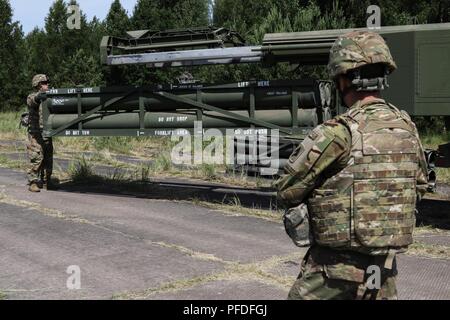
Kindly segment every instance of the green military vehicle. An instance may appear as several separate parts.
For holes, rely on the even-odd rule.
[[[276,129],[280,136],[280,168],[302,138],[316,125],[344,111],[332,82],[325,79],[279,80],[265,79],[227,84],[201,84],[187,77],[175,84],[134,87],[110,87],[53,89],[48,92],[49,98],[44,105],[44,136],[148,136],[193,133],[195,121],[200,121],[203,128],[248,130],[269,135]],[[338,36],[352,30],[332,30],[267,34],[260,46],[248,46],[239,34],[224,28],[207,27],[194,29],[158,31],[142,30],[129,32],[123,37],[103,37],[101,44],[102,63],[111,66],[141,64],[156,68],[245,63],[260,63],[264,65],[286,62],[296,65],[325,65],[328,61],[329,50]],[[414,116],[444,116],[450,128],[450,23],[386,27],[372,30],[381,34],[385,38],[399,69],[389,77],[389,88],[384,95],[388,100]],[[450,167],[450,143],[440,147],[439,153],[426,151],[430,166],[430,182],[435,179],[433,165]],[[256,163],[249,168],[260,172],[264,171],[264,165]],[[247,142],[245,147],[250,150],[253,146]]]

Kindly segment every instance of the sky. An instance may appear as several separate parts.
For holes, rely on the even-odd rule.
[[[24,0],[10,0],[10,3],[13,10],[13,21],[19,21],[23,28],[24,33],[26,34],[31,31],[37,26],[42,29],[45,24],[45,19],[54,0],[40,0],[36,1]],[[87,17],[89,22],[95,16],[101,20],[105,18],[109,10],[111,4],[114,0],[77,0],[81,10]],[[137,1],[138,0],[120,0],[121,4],[127,11],[130,16]]]

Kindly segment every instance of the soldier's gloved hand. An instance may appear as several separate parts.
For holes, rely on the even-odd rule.
[[[22,113],[21,116],[19,124],[19,127],[28,127],[29,125],[29,114],[27,111],[26,113]]]
[[[47,95],[46,92],[40,92],[34,97],[36,98],[34,98],[37,103],[41,103],[41,102],[46,100],[47,99]]]
[[[309,235],[309,229],[308,210],[306,204],[302,203],[299,206],[287,209],[283,217],[283,220],[286,232],[292,240],[296,246],[303,247],[310,246],[311,243]]]

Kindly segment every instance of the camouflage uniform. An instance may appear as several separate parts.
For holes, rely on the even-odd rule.
[[[407,246],[412,243],[412,234],[415,223],[415,203],[425,193],[427,185],[427,167],[423,151],[415,125],[406,113],[380,99],[371,98],[363,101],[358,101],[345,113],[315,128],[292,154],[285,168],[286,174],[276,182],[279,201],[289,208],[307,202],[312,244],[302,264],[302,269],[289,294],[289,299],[397,299],[395,278],[397,274],[395,254],[406,250]],[[348,57],[336,48],[343,45],[349,47],[356,43],[351,41],[360,34],[351,34],[337,40],[332,50],[329,68],[333,77],[343,71],[335,72]],[[381,272],[381,288],[369,289],[366,283],[369,275],[368,266],[377,266]],[[373,56],[361,54],[348,59],[351,69],[356,65],[354,61],[360,58],[370,62]],[[372,37],[367,42],[376,54],[385,53],[372,45]],[[364,47],[364,37],[358,45]],[[341,64],[332,64],[341,59]]]
[[[42,133],[43,128],[42,113],[42,106],[40,101],[36,101],[36,98],[40,92],[34,92],[27,97],[27,103],[29,115],[28,132],[28,137],[27,152],[30,162],[27,172],[28,180],[29,184],[49,181],[52,174],[53,162],[53,146],[51,138],[43,138]],[[47,81],[47,77],[43,75],[36,75],[33,80],[33,87],[36,88],[40,81],[37,80],[43,80]]]

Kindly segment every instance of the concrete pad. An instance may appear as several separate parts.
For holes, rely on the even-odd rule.
[[[290,254],[296,250],[286,235],[282,224],[245,216],[231,216],[187,203],[141,199],[126,197],[59,192],[43,192],[36,194],[20,192],[20,188],[10,187],[6,193],[22,200],[38,203],[48,208],[59,210],[68,215],[75,215],[127,234],[132,234],[151,241],[171,243],[189,248],[193,250],[214,255],[225,260],[237,260],[243,262],[254,262],[274,256]]]
[[[436,185],[436,193],[446,198],[448,198],[450,195],[450,185],[438,182]]]
[[[5,168],[0,168],[0,187],[1,185],[5,186],[9,185],[20,186],[24,187],[27,183],[27,176],[25,172],[21,172]]]
[[[398,266],[397,287],[399,299],[406,300],[450,300],[450,260],[443,260],[412,256],[402,255],[398,255]]]
[[[0,291],[6,294],[8,299],[108,299],[115,294],[130,290],[142,290],[158,286],[163,283],[223,270],[223,263],[207,261],[192,258],[176,250],[149,244],[141,239],[93,225],[68,221],[44,215],[36,211],[0,203]],[[73,264],[81,268],[81,290],[68,290],[66,284],[68,277],[67,268]]]
[[[153,295],[149,297],[149,299],[156,300],[282,300],[287,299],[288,291],[281,289],[277,287],[252,280],[244,280],[240,281],[234,280],[230,281],[222,280],[220,281],[215,281],[204,284],[185,290],[178,291]]]
[[[26,191],[25,186],[19,186],[15,184],[4,188],[4,193],[13,198],[40,204],[44,207],[59,210],[68,215],[75,215],[89,220],[123,233],[132,234],[143,239],[174,244],[205,253],[212,254],[222,259],[245,262],[252,262],[262,260],[277,255],[287,255],[297,250],[286,235],[282,224],[245,216],[232,216],[184,202],[161,201],[145,199],[139,199],[128,196],[117,196],[97,194],[86,194],[57,191],[45,191],[36,194]],[[3,181],[3,170],[0,170],[0,185],[6,185]]]
[[[104,194],[94,193],[82,193],[68,190],[46,191],[36,194],[26,191],[25,174],[0,167],[0,189],[9,197],[40,204],[44,207],[58,210],[69,216],[74,215],[88,220],[96,225],[76,223],[46,216],[33,210],[0,204],[0,291],[6,292],[10,298],[23,298],[27,299],[80,298],[88,299],[109,298],[113,294],[154,288],[164,283],[203,275],[224,268],[221,263],[194,259],[174,249],[156,246],[150,242],[161,242],[169,246],[175,245],[204,254],[210,254],[227,261],[252,262],[299,252],[286,235],[282,224],[245,216],[232,216],[185,202],[138,198],[129,195],[123,196],[111,194],[105,189]],[[402,255],[398,258],[399,277],[397,285],[400,299],[450,299],[450,261]],[[288,294],[281,289],[251,280],[215,281],[174,293],[166,293],[151,297],[159,299],[285,299]],[[66,267],[75,264],[80,265],[82,272],[82,291],[68,291],[65,286],[67,278]],[[300,269],[300,261],[286,261],[267,271],[277,276],[295,279]],[[429,200],[421,203],[435,218],[447,212],[438,209],[448,208],[449,202]],[[420,240],[447,245],[447,236],[426,234]],[[167,184],[179,183],[171,180]]]

